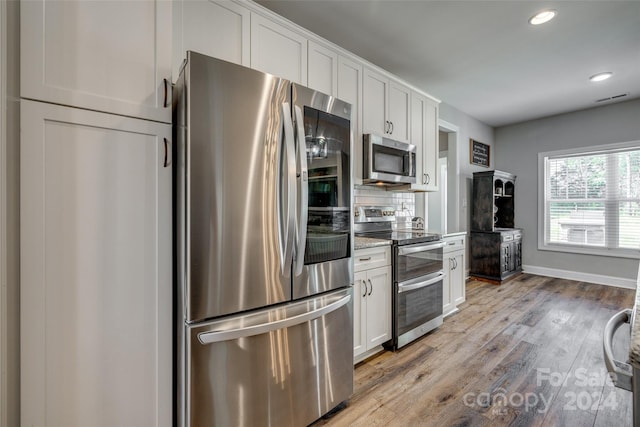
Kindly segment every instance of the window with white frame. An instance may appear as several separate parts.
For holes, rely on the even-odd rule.
[[[539,223],[539,249],[628,257],[638,257],[640,253],[640,141],[628,143],[594,147],[577,150],[566,150],[539,154],[539,172],[541,193]]]

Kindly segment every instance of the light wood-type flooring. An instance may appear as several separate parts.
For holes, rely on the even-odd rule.
[[[383,352],[355,366],[355,392],[345,408],[318,421],[313,425],[346,426],[575,426],[624,427],[632,424],[631,393],[614,387],[609,381],[603,359],[602,342],[604,325],[611,316],[622,309],[633,307],[635,291],[587,283],[523,274],[500,286],[473,280],[466,284],[467,300],[457,313],[446,318],[442,326],[397,352]],[[625,325],[616,336],[614,351],[618,358],[625,360],[629,329]]]

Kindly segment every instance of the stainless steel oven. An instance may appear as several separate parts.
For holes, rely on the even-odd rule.
[[[439,241],[431,243],[421,243],[405,245],[394,245],[394,307],[395,315],[394,320],[393,349],[400,348],[437,327],[443,323],[443,281],[445,275],[443,269],[443,251],[444,243]]]

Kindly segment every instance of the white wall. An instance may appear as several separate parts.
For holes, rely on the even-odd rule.
[[[639,260],[545,251],[537,250],[538,175],[537,154],[541,152],[637,140],[640,140],[640,99],[536,120],[499,128],[495,132],[495,163],[497,168],[517,175],[516,185],[515,216],[516,226],[523,228],[523,264],[526,271],[539,272],[535,269],[550,269],[548,273],[558,275],[564,271],[577,272],[583,275],[593,275],[592,281],[607,282],[608,278],[636,279]]]
[[[494,132],[493,128],[449,105],[443,102],[439,108],[439,118],[458,127],[459,128],[457,154],[459,169],[458,191],[459,199],[459,224],[448,224],[448,231],[470,231],[470,203],[473,175],[474,172],[485,171],[490,169],[494,169],[494,158],[495,154],[494,143]],[[469,160],[469,139],[473,139],[489,145],[491,147],[490,152],[490,168],[488,168],[472,165]],[[449,154],[454,151],[449,147]]]

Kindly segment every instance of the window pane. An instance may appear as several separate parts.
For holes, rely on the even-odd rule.
[[[567,201],[549,202],[549,243],[565,243],[581,245],[588,245],[604,247],[605,243],[605,225],[604,202],[585,202],[579,203]]]
[[[549,180],[548,180],[551,199],[583,199],[604,198],[606,187],[606,155],[591,155],[589,156],[549,159]]]
[[[640,249],[640,203],[636,202],[621,202],[619,212],[619,225],[618,229],[619,243],[619,247],[630,249]]]
[[[640,151],[634,151],[630,152],[616,153],[618,168],[618,193],[620,198],[631,198],[640,199]]]

